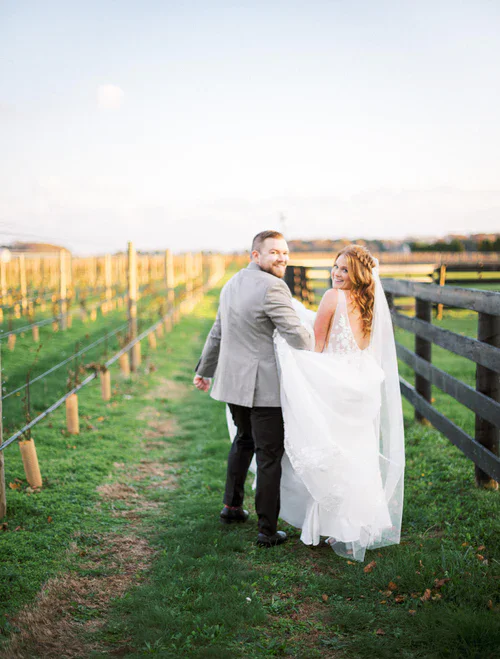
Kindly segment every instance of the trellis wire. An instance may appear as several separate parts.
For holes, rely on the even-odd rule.
[[[78,392],[84,386],[89,383],[97,377],[97,371],[94,371],[78,385],[68,392],[51,406],[5,441],[0,447],[0,451],[2,451],[40,421],[57,409],[73,394]],[[155,323],[140,334],[106,362],[105,363],[106,369],[119,359],[119,357],[127,352],[136,344],[157,328],[166,318],[170,318],[183,300],[183,295],[179,301],[168,313],[163,316]],[[208,283],[200,287],[204,293],[210,287]],[[101,340],[105,339],[102,336]]]
[[[72,355],[29,382],[30,385],[37,381],[42,379],[62,366],[63,366],[75,358],[83,354],[124,329],[129,326],[127,322],[111,332],[100,338],[93,343],[83,348],[77,353]],[[28,385],[24,384],[16,389],[2,396],[2,401],[24,389]]]
[[[97,372],[95,371],[78,385],[68,392],[60,399],[55,403],[8,439],[0,446],[0,451],[2,451],[9,445],[16,440],[40,421],[58,408],[71,395],[75,393],[91,381],[96,378]]]

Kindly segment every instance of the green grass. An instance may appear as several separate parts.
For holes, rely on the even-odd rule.
[[[33,342],[31,330],[18,335],[14,351],[8,351],[6,339],[2,343],[2,361],[3,393],[5,394],[25,384],[29,372],[31,380],[74,354],[127,322],[127,312],[125,306],[103,316],[99,310],[95,323],[89,320],[83,322],[77,313],[74,318],[72,327],[64,331],[53,332],[51,324],[40,328],[40,341],[38,345]],[[35,417],[68,391],[75,383],[74,373],[76,368],[75,359],[30,386],[30,407],[31,419]],[[7,438],[26,423],[25,400],[25,389],[4,400],[4,438]],[[93,363],[101,363],[105,361],[120,349],[120,342],[126,342],[127,332],[126,328],[116,336],[111,337],[80,356],[77,361],[81,367]],[[138,301],[138,332],[154,323],[160,316],[165,300],[157,294],[145,294]],[[87,372],[81,372],[78,381],[83,380]],[[21,324],[27,324],[27,319],[21,319]],[[2,326],[6,332],[6,322]]]
[[[324,657],[369,658],[497,658],[500,645],[500,529],[498,493],[475,489],[472,464],[435,430],[412,423],[412,410],[405,409],[407,432],[406,489],[402,544],[367,554],[366,562],[377,561],[373,571],[365,573],[362,564],[351,564],[335,555],[326,545],[310,549],[299,541],[299,530],[281,525],[291,535],[288,544],[268,551],[255,546],[256,522],[250,485],[246,494],[252,520],[238,527],[221,527],[218,521],[229,445],[223,405],[192,389],[182,401],[160,398],[146,403],[176,416],[181,430],[169,443],[178,464],[179,488],[174,492],[144,490],[144,495],[165,503],[144,525],[143,531],[159,551],[147,579],[114,604],[105,628],[96,635],[111,653],[127,643],[127,656],[206,658],[286,656],[309,659]],[[190,384],[193,369],[214,316],[217,295],[212,294],[172,332],[152,358],[158,373],[142,373],[129,383],[114,377],[116,406],[102,404],[96,386],[90,385],[81,396],[82,412],[97,430],[86,430],[77,438],[64,437],[62,413],[37,427],[35,435],[46,486],[39,494],[29,495],[24,489],[8,492],[8,531],[1,534],[0,621],[34,596],[47,576],[67,567],[64,556],[76,533],[92,539],[94,532],[127,530],[124,521],[111,517],[105,507],[96,508],[95,486],[109,479],[114,461],[136,464],[140,456],[138,412],[145,403],[143,396],[159,375]],[[22,477],[22,467],[15,446],[6,451],[8,481]],[[435,579],[450,579],[436,589]],[[10,633],[5,619],[3,634]]]
[[[172,501],[168,527],[157,536],[164,553],[155,564],[149,581],[118,604],[107,631],[111,638],[131,635],[137,656],[149,653],[167,657],[249,657],[284,656],[309,658],[327,656],[372,657],[495,657],[500,640],[499,595],[500,522],[498,522],[498,494],[477,490],[472,483],[471,464],[435,431],[407,421],[408,462],[406,502],[402,544],[368,555],[378,563],[370,573],[335,556],[326,545],[312,549],[300,543],[298,530],[284,527],[292,535],[289,544],[271,551],[258,549],[254,543],[256,533],[255,514],[250,524],[236,528],[219,528],[218,521],[228,444],[223,406],[194,391],[183,404],[174,408],[185,433],[180,461],[188,468]],[[393,596],[383,595],[391,581],[397,586]],[[200,317],[202,338],[211,323]],[[440,590],[434,588],[436,579],[450,579]],[[196,360],[201,343],[192,350],[192,363]],[[431,600],[422,602],[426,589],[431,589]],[[248,489],[247,502],[253,514],[252,495]]]

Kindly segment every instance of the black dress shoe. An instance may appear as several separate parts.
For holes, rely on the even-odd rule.
[[[220,519],[221,523],[227,524],[236,523],[241,523],[246,521],[249,516],[249,512],[240,507],[235,509],[224,507],[220,514]]]
[[[286,533],[282,531],[277,531],[274,535],[270,536],[266,535],[262,533],[259,533],[257,539],[257,543],[259,546],[268,547],[276,546],[284,543],[288,540]]]

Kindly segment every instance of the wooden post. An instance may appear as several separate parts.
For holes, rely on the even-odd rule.
[[[172,312],[174,306],[175,298],[174,263],[171,252],[168,248],[165,252],[164,271],[165,280],[166,298],[167,303],[166,306],[166,313],[169,314]],[[171,316],[165,319],[165,327],[166,331],[170,331],[172,323]]]
[[[193,254],[189,252],[185,254],[185,301],[186,311],[189,312],[192,308],[193,284]]]
[[[131,362],[135,364],[135,365],[137,369],[140,365],[142,360],[141,351],[141,342],[139,341],[133,345],[131,349],[132,356],[131,361]]]
[[[150,289],[154,280],[154,257],[150,255],[148,255],[144,258],[146,259],[147,285]]]
[[[157,345],[156,340],[156,335],[153,331],[148,334],[148,338],[149,346],[151,350],[156,350]]]
[[[7,293],[8,295],[7,280],[6,273],[7,263],[1,260],[0,261],[0,280],[1,298],[2,304],[6,304]]]
[[[440,266],[439,283],[440,287],[445,285],[446,277],[446,264],[445,266],[444,264]],[[444,304],[438,303],[437,308],[437,317],[436,315],[437,320],[442,320],[443,316],[443,305]]]
[[[111,387],[110,372],[108,368],[104,371],[100,371],[100,378],[102,399],[105,401],[109,401],[111,398]]]
[[[300,299],[301,297],[301,286],[300,271],[300,267],[294,265],[293,270],[293,279],[294,283],[293,288],[293,295],[298,298]]]
[[[50,277],[49,289],[53,289],[56,287],[57,281],[57,262],[55,258],[50,258],[49,263],[50,271],[49,269]]]
[[[500,375],[482,365],[476,364],[476,390],[500,403]],[[478,340],[493,346],[500,348],[500,317],[479,312],[478,317]],[[475,428],[475,439],[495,455],[499,456],[499,438],[500,432],[498,428],[476,415]],[[497,490],[499,486],[498,482],[494,480],[476,465],[475,470],[476,484],[480,487]]]
[[[71,434],[79,434],[79,423],[78,402],[78,398],[76,392],[66,399],[66,411],[67,431]]]
[[[415,335],[415,353],[422,358],[429,362],[432,361],[432,342]],[[416,298],[416,318],[429,323],[432,323],[432,303],[428,301]],[[416,391],[426,399],[430,404],[432,387],[431,383],[421,375],[416,374],[415,379],[415,385]],[[428,421],[417,411],[415,411],[415,419],[424,424],[428,425]]]
[[[307,272],[306,268],[303,265],[300,269],[300,298],[303,303],[309,304],[310,302],[308,283]]]
[[[39,326],[35,325],[32,329],[32,334],[33,340],[35,343],[39,343]]]
[[[6,505],[5,477],[4,468],[4,452],[0,450],[0,520],[6,515],[7,506]],[[3,420],[2,397],[0,394],[0,447],[3,442]],[[3,380],[1,366],[1,343],[0,346],[0,392],[3,390],[2,385]]]
[[[68,296],[67,315],[67,325],[69,329],[72,324],[72,315],[70,310],[70,306],[75,304],[75,295],[74,278],[73,271],[74,269],[73,256],[70,252],[67,255],[68,268],[67,266],[67,285],[68,291],[67,298]]]
[[[137,337],[137,264],[136,253],[132,242],[128,242],[128,310],[129,340],[131,341]],[[135,372],[140,362],[140,352],[138,357],[137,349],[132,349],[131,354],[131,370]]]
[[[59,279],[60,287],[59,298],[61,322],[61,329],[63,330],[67,329],[67,283],[66,260],[65,250],[60,250],[59,257]]]
[[[10,352],[14,351],[16,342],[16,335],[14,334],[9,334],[8,337],[8,348]]]
[[[21,304],[22,314],[26,316],[27,308],[27,290],[26,267],[25,257],[23,253],[19,257],[19,275],[21,299]]]
[[[105,258],[105,276],[106,298],[106,310],[109,312],[112,306],[112,270],[111,255],[106,253]]]
[[[122,375],[125,377],[129,377],[130,373],[130,365],[129,354],[126,352],[119,357],[119,363]]]
[[[203,297],[203,287],[205,282],[204,273],[205,273],[204,264],[205,259],[204,258],[203,252],[200,252],[198,256],[198,263],[199,261],[198,270],[199,293],[199,299],[201,300]]]

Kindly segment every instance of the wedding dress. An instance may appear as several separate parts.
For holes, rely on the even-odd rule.
[[[317,545],[323,535],[337,554],[360,561],[364,560],[365,549],[399,543],[400,537],[403,495],[404,451],[404,434],[396,354],[390,313],[379,278],[376,273],[374,314],[369,346],[362,351],[357,344],[350,325],[345,293],[340,289],[327,347],[322,354],[291,348],[279,334],[275,333],[275,345],[280,374],[282,407],[285,426],[285,453],[282,463],[280,518],[301,530],[301,540],[306,544]],[[312,330],[315,314],[294,299],[294,305],[303,323]]]

